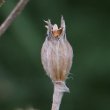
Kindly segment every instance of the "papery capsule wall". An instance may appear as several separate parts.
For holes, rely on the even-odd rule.
[[[63,18],[61,21],[61,28],[63,29],[61,35],[58,36],[58,38],[54,37],[51,33],[53,28],[51,24],[49,24],[50,28],[49,26],[48,32],[50,29],[49,35],[46,39],[44,43],[41,51],[41,55],[42,63],[44,68],[47,73],[48,76],[54,81],[64,81],[67,77],[71,68],[73,55],[73,51],[71,46],[67,40],[66,37],[65,28],[65,24]]]

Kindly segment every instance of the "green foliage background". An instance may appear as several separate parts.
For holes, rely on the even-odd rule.
[[[60,18],[62,14],[65,18],[67,29],[67,37],[72,46],[74,50],[74,55],[73,64],[69,78],[67,81],[67,84],[71,91],[69,94],[65,93],[62,102],[60,110],[110,110],[110,1],[108,0],[101,0],[103,1],[95,0],[90,1],[86,0],[79,0],[75,1],[71,0],[31,0],[18,18],[17,18],[6,32],[0,39],[0,110],[13,110],[20,107],[25,108],[29,106],[32,106],[41,110],[50,110],[52,98],[53,86],[49,78],[45,75],[45,71],[43,69],[40,58],[40,51],[46,35],[46,30],[44,27],[45,24],[43,20],[51,19],[53,23],[60,23]],[[19,0],[6,0],[6,2],[0,9],[0,25],[8,15],[15,5]]]

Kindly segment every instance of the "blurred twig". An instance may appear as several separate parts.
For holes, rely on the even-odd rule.
[[[2,36],[7,29],[15,19],[22,11],[28,2],[30,0],[20,0],[12,11],[3,23],[1,24],[0,29],[0,38]]]
[[[5,2],[5,0],[0,0],[0,8]]]

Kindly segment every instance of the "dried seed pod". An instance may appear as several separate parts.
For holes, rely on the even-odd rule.
[[[47,32],[47,36],[44,43],[42,47],[41,54],[41,58],[43,66],[47,74],[52,80],[53,81],[65,81],[68,75],[71,68],[73,55],[73,51],[71,46],[66,37],[65,26],[65,22],[62,16],[61,18],[61,26],[59,29],[58,26],[56,24],[52,25],[50,20],[46,21],[45,21],[47,25],[46,24]]]

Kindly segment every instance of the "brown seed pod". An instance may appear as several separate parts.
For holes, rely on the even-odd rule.
[[[72,65],[73,51],[71,46],[66,37],[65,26],[65,22],[62,16],[61,19],[61,26],[59,29],[58,26],[56,24],[52,25],[50,21],[51,20],[45,21],[47,24],[46,26],[47,30],[47,36],[42,47],[41,54],[41,58],[43,66],[47,74],[52,80],[53,81],[65,81],[70,71]]]

